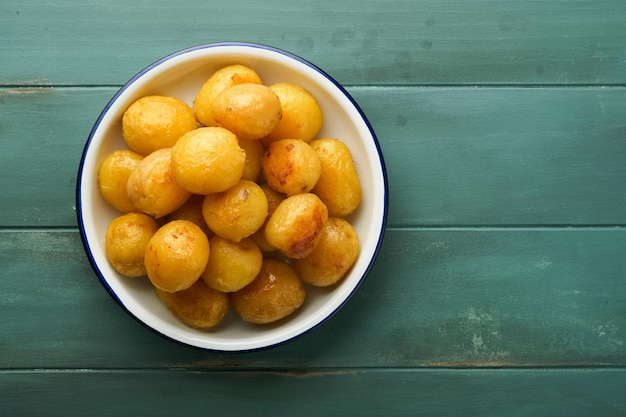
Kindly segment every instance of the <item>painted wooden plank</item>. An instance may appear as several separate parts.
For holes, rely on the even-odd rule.
[[[349,91],[361,105],[377,133],[386,159],[390,186],[390,224],[394,226],[419,225],[594,225],[626,224],[626,191],[623,186],[626,168],[626,88],[383,88],[355,87]],[[72,226],[76,225],[74,188],[81,153],[93,123],[116,89],[111,88],[0,89],[0,111],[3,151],[0,155],[0,165],[9,175],[0,175],[0,224],[6,226]]]
[[[268,44],[294,52],[316,63],[344,84],[476,84],[493,83],[516,84],[624,84],[626,80],[626,4],[620,0],[554,2],[548,0],[515,2],[498,0],[475,1],[455,0],[443,2],[430,0],[381,2],[280,0],[258,2],[237,0],[221,3],[194,0],[185,2],[185,6],[169,1],[130,4],[118,1],[101,3],[59,1],[44,4],[32,1],[5,2],[0,5],[0,37],[6,44],[0,64],[0,85],[119,85],[150,63],[172,52],[202,43],[230,40],[242,40]]]
[[[0,369],[53,368],[271,368],[318,369],[342,367],[483,366],[626,366],[626,280],[626,229],[567,229],[388,229],[376,266],[351,301],[324,325],[289,343],[266,351],[232,354],[201,351],[181,346],[150,332],[123,312],[101,286],[83,254],[78,234],[73,231],[0,232],[0,340]]]
[[[390,370],[348,370],[317,372],[195,372],[173,371],[96,371],[92,370],[0,372],[0,413],[13,416],[39,415],[68,417],[89,415],[178,416],[205,414],[209,411],[224,416],[258,415],[263,416],[431,416],[462,417],[537,416],[565,417],[620,416],[626,414],[626,373],[625,369],[547,370],[432,370],[428,369]]]

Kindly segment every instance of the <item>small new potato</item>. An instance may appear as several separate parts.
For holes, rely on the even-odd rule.
[[[268,213],[268,202],[265,194],[257,183],[247,180],[240,180],[236,185],[226,191],[205,196],[203,204],[203,216],[208,226],[214,233],[223,238],[234,242],[238,242],[254,233],[263,225]]]
[[[127,186],[128,178],[132,172],[143,158],[143,156],[130,150],[123,149],[114,151],[105,157],[101,163],[98,170],[98,185],[99,191],[103,198],[111,205],[118,210],[124,212],[131,212],[136,210],[127,194]]]
[[[362,191],[359,177],[350,150],[346,144],[337,139],[329,138],[310,141],[311,148],[315,150],[319,158],[321,166],[321,174],[318,181],[311,191],[320,197],[328,209],[329,216],[342,217],[352,213],[360,204]]]
[[[127,194],[134,207],[139,211],[150,215],[156,218],[160,218],[180,208],[192,194],[181,186],[173,177],[171,164],[172,148],[164,148],[154,152],[144,158],[129,176],[127,183]]]
[[[278,96],[268,87],[261,84],[245,83],[235,85],[226,89],[215,98],[213,105],[213,118],[218,124],[236,134],[238,138],[252,140],[260,139],[266,136],[276,127],[282,116],[281,105]]]
[[[309,144],[300,139],[284,139],[272,142],[265,152],[263,162],[263,174],[268,184],[275,190],[289,196],[301,193],[307,193],[315,186],[321,174],[321,164],[317,153]]]
[[[177,292],[188,288],[199,278],[206,267],[210,251],[209,240],[201,229],[191,221],[183,220],[174,220],[160,227],[150,240],[145,251],[145,264],[148,277],[155,287],[167,292]]]
[[[304,258],[312,252],[320,239],[322,231],[328,219],[328,210],[321,200],[315,195],[311,193],[304,193],[288,197],[280,203],[265,225],[265,237],[268,243],[290,258],[297,259]]]
[[[224,191],[236,184],[241,178],[244,171],[246,159],[246,152],[239,146],[237,137],[231,132],[221,127],[204,127],[192,131],[182,136],[172,150],[171,162],[172,166],[172,174],[178,184],[191,193],[204,195]]]
[[[291,266],[281,260],[273,259],[265,259],[258,275],[251,283],[239,291],[230,294],[233,308],[244,321],[259,324],[271,323],[289,316],[302,305],[306,297],[306,291],[300,279]]]
[[[334,284],[344,277],[357,259],[359,251],[359,241],[357,233],[349,222],[341,218],[329,217],[323,230],[321,238],[314,250],[306,258],[294,260],[294,268],[304,282],[319,287],[326,287]]]
[[[201,277],[207,285],[221,292],[232,292],[237,291],[244,287],[254,280],[261,268],[263,257],[262,253],[254,242],[248,238],[246,238],[237,243],[229,241],[215,235],[210,240],[211,252],[207,266]]]
[[[268,135],[267,139],[271,141],[292,138],[297,138],[302,140],[308,142],[314,138],[320,130],[323,124],[323,116],[322,111],[314,96],[306,89],[298,85],[291,83],[282,82],[270,86],[270,89],[276,93],[281,103],[282,117],[280,121],[273,131]]]
[[[238,84],[247,83],[262,84],[261,78],[253,69],[247,66],[239,64],[234,64],[219,69],[210,76],[200,88],[193,103],[193,110],[196,118],[200,124],[207,127],[218,126],[217,122],[214,120],[212,112],[215,99],[221,92],[228,88]]]
[[[128,277],[136,277],[145,276],[147,272],[144,263],[145,250],[151,238],[159,227],[157,222],[151,217],[142,213],[133,212],[122,215],[114,219],[109,224],[105,236],[105,251],[108,261],[115,270],[122,275]]]
[[[174,97],[155,95],[149,95],[141,98],[132,103],[125,112],[122,119],[122,128],[123,138],[131,150],[145,156],[159,149],[172,147],[183,134],[196,128],[197,123],[192,110],[184,101]]]
[[[204,330],[213,328],[221,322],[227,314],[230,307],[230,303],[228,295],[220,292],[209,287],[201,280],[197,280],[192,286],[184,290],[172,293],[155,288],[156,293],[158,297],[164,304],[170,312],[185,324],[193,328]]]
[[[202,229],[209,238],[214,234],[212,232],[208,227],[202,214],[202,207],[204,199],[204,195],[198,195],[192,194],[190,198],[179,208],[166,216],[164,219],[166,223],[173,220],[187,220],[193,222]]]

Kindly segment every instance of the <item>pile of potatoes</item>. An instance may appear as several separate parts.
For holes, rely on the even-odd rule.
[[[131,104],[122,116],[121,131],[128,148],[114,151],[101,162],[98,172],[99,191],[107,202],[122,213],[108,224],[105,240],[106,257],[114,269],[125,277],[147,277],[154,286],[157,296],[177,318],[192,328],[209,329],[219,324],[232,307],[245,322],[270,323],[285,318],[302,306],[306,299],[306,285],[325,287],[334,285],[344,277],[359,256],[359,239],[352,225],[344,218],[360,206],[361,186],[350,150],[341,140],[334,138],[316,138],[323,125],[323,113],[314,96],[304,88],[293,83],[264,84],[256,71],[248,66],[236,64],[223,67],[211,74],[198,92],[192,106],[175,97],[156,95],[142,97]]]

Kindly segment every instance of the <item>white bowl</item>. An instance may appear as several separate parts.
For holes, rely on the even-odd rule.
[[[372,266],[382,240],[387,216],[387,179],[381,150],[373,131],[358,105],[340,85],[316,66],[290,53],[263,45],[243,43],[219,43],[198,46],[172,54],[147,67],[125,84],[107,105],[95,123],[84,149],[79,169],[77,185],[77,212],[82,241],[91,264],[101,282],[111,295],[129,314],[148,327],[166,337],[187,345],[205,349],[225,351],[241,351],[259,349],[279,344],[294,338],[316,327],[338,310],[354,293]],[[145,95],[156,94],[176,96],[191,105],[202,83],[218,68],[235,63],[248,65],[257,71],[266,85],[285,81],[299,84],[307,89],[317,98],[324,115],[324,126],[318,137],[335,137],[345,142],[351,150],[363,188],[362,202],[359,208],[348,218],[357,231],[361,245],[360,255],[347,276],[334,289],[317,289],[307,286],[307,298],[303,306],[291,316],[271,325],[246,324],[232,311],[218,327],[210,331],[200,331],[187,327],[172,315],[157,298],[149,280],[123,278],[109,264],[105,255],[104,244],[105,232],[110,221],[121,214],[105,202],[98,192],[97,181],[97,169],[102,159],[113,150],[126,148],[121,133],[121,120],[123,112],[135,100]]]

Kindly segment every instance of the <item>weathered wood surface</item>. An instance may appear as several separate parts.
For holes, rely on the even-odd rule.
[[[260,415],[619,416],[626,414],[626,165],[626,3],[620,0],[524,1],[494,0],[337,1],[236,0],[225,3],[191,0],[183,4],[162,1],[40,2],[25,1],[0,3],[0,365],[0,415],[175,415],[214,412],[221,415]],[[377,263],[354,298],[327,323],[298,339],[270,350],[228,354],[191,349],[161,338],[127,316],[100,285],[84,254],[76,224],[75,182],[82,149],[96,117],[120,86],[139,70],[167,54],[196,44],[236,39],[270,44],[311,60],[345,85],[366,113],[379,138],[388,168],[390,195],[388,227]]]

